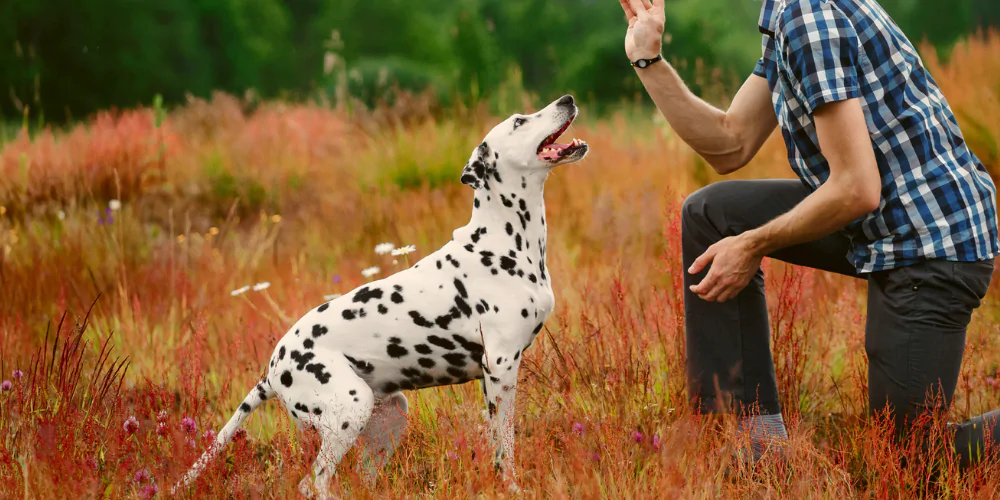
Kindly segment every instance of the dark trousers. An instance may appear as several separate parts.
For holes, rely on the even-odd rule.
[[[769,257],[785,262],[868,280],[868,312],[865,347],[868,357],[869,408],[872,413],[890,411],[898,431],[903,431],[919,416],[948,409],[954,394],[964,352],[966,332],[971,316],[987,292],[993,269],[993,261],[963,263],[932,259],[918,264],[864,275],[858,274],[847,257],[850,241],[844,234],[836,233],[819,240],[778,251]],[[770,330],[762,270],[758,270],[751,283],[735,298],[723,303],[706,302],[688,289],[706,276],[707,269],[697,275],[684,274],[688,381],[689,393],[702,414],[721,411],[781,413],[770,345]],[[692,194],[683,205],[682,230],[684,270],[713,243],[758,227],[791,210],[809,194],[805,187],[797,180],[719,181]],[[1000,410],[954,426],[956,449],[965,464],[982,452],[986,439],[1000,444]]]

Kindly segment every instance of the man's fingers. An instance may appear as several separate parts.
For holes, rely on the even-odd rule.
[[[643,0],[628,0],[630,6],[632,10],[637,17],[640,17],[647,14],[647,8],[643,4]]]
[[[701,282],[690,287],[691,291],[701,296],[704,296],[711,292],[716,286],[718,280],[718,276],[710,270],[709,272]]]
[[[698,274],[710,263],[714,260],[716,253],[715,247],[709,247],[705,252],[694,261],[688,270],[689,274]]]
[[[651,4],[650,0],[642,0],[643,5],[646,10],[648,10],[652,8],[652,4]]]
[[[652,6],[661,11],[665,10],[664,9],[664,0],[652,0]]]
[[[619,0],[620,4],[624,11],[629,21],[635,18],[635,13],[632,9],[627,0]]]

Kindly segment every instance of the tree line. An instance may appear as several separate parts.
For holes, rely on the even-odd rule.
[[[217,90],[240,94],[250,90],[265,98],[305,99],[332,94],[338,88],[373,104],[393,87],[433,91],[442,99],[481,99],[514,84],[546,98],[570,91],[593,103],[615,103],[640,91],[622,50],[625,25],[619,4],[611,0],[334,0],[11,0],[0,3],[0,84],[0,115],[15,119],[26,115],[56,122],[78,119],[101,109],[149,104],[159,94],[168,105],[182,101],[187,93],[204,97]],[[760,55],[757,21],[761,0],[667,0],[669,38],[664,55],[683,64],[680,69],[699,93],[709,83],[697,78],[704,68],[718,68],[723,76],[742,80]],[[982,27],[1000,25],[1000,2],[993,0],[881,0],[882,4],[914,42],[929,41],[943,51],[962,36]]]

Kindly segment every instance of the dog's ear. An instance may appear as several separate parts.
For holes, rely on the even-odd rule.
[[[484,141],[474,150],[472,155],[463,170],[461,178],[462,183],[468,185],[477,190],[483,187],[488,187],[488,176],[492,174],[495,169],[496,163],[496,156],[492,151],[488,144]]]

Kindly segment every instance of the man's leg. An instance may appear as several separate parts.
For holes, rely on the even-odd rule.
[[[684,274],[687,354],[687,369],[689,393],[700,412],[735,411],[744,415],[751,412],[763,414],[744,420],[754,437],[785,436],[770,346],[770,331],[762,270],[758,271],[748,286],[733,299],[723,303],[706,302],[689,290],[690,286],[701,281],[708,272],[708,268],[696,275]],[[682,214],[682,245],[685,271],[711,244],[761,226],[792,209],[808,195],[807,189],[797,180],[759,180],[755,181],[730,181],[715,183],[694,193],[685,201]],[[782,261],[851,276],[858,276],[846,257],[850,243],[844,235],[838,233],[810,243],[784,249],[770,256]]]
[[[869,404],[871,412],[890,411],[898,438],[905,436],[921,416],[944,415],[952,402],[963,358],[967,328],[974,310],[978,308],[990,284],[993,268],[992,261],[976,263],[958,263],[941,260],[932,260],[908,267],[875,273],[869,279],[869,315],[866,330],[866,349],[869,360]],[[953,426],[955,437],[954,446],[962,465],[968,465],[982,454],[987,443],[1000,444],[999,410]]]

